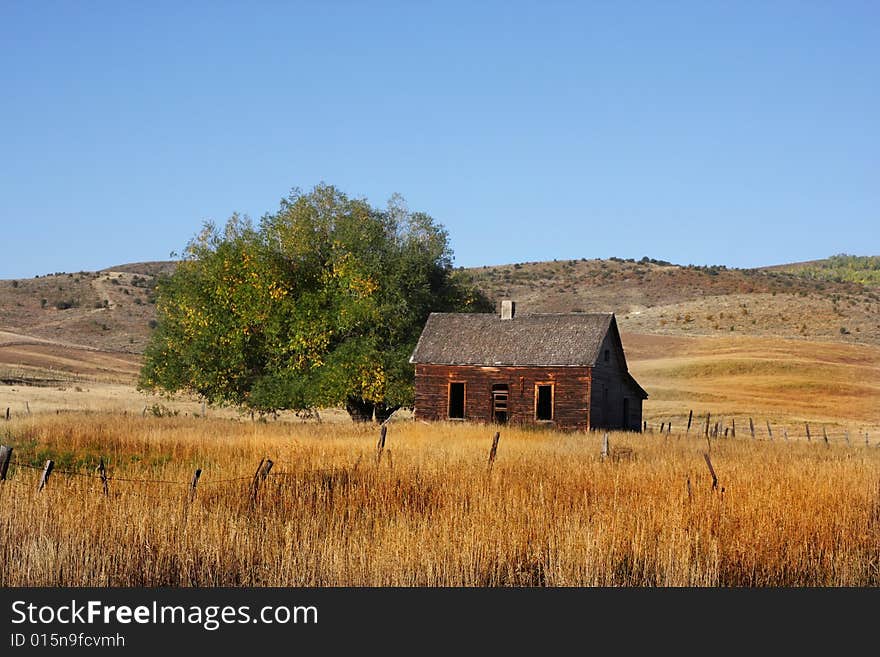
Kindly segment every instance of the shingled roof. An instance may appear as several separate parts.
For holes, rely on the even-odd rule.
[[[603,339],[614,321],[613,313],[521,314],[510,320],[502,320],[497,314],[467,313],[431,313],[409,362],[451,365],[513,366],[595,366]]]

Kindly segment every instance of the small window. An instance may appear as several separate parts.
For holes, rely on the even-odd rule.
[[[553,384],[538,384],[536,387],[536,402],[535,419],[541,421],[548,421],[553,419]]]
[[[610,350],[606,349],[605,351],[604,349],[604,360],[605,362],[609,362],[610,360]]]
[[[448,417],[451,419],[464,419],[465,415],[465,383],[461,382],[451,382],[449,385],[449,396]]]

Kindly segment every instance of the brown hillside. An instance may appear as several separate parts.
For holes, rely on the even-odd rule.
[[[468,270],[482,289],[493,299],[510,298],[518,301],[518,312],[615,311],[623,329],[635,332],[674,335],[739,335],[789,337],[880,344],[880,290],[860,284],[810,280],[791,273],[753,269],[747,270],[672,265],[668,263],[584,259],[547,262],[521,263]]]

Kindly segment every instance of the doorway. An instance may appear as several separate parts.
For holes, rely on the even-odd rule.
[[[508,420],[509,414],[508,408],[509,392],[509,388],[508,384],[493,384],[491,392],[492,394],[492,418],[495,423],[505,424]]]

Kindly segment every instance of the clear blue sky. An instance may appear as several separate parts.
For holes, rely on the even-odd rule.
[[[0,279],[104,267],[127,262],[169,258],[210,218],[222,223],[234,210],[258,219],[296,186],[307,190],[322,180],[381,206],[396,191],[449,228],[458,266],[559,258],[648,256],[683,263],[752,266],[817,258],[837,253],[879,254],[880,243],[880,4],[873,2],[411,2],[49,2],[0,0]]]

